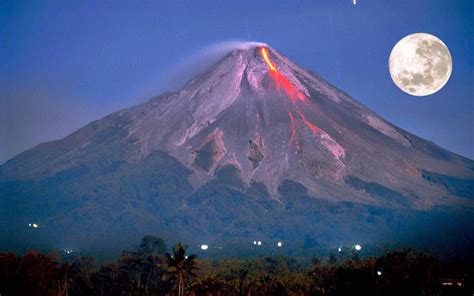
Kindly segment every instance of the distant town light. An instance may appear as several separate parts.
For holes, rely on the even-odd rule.
[[[360,251],[362,249],[361,245],[357,244],[354,246],[354,247],[356,251]]]
[[[338,252],[341,252],[342,251],[342,247],[339,247],[338,250]]]
[[[380,276],[382,275],[382,271],[378,270],[380,271],[377,271],[377,275]]]
[[[67,248],[63,250],[66,254],[70,254],[74,252],[73,251],[72,249],[67,249]]]
[[[278,247],[282,247],[282,245],[283,245],[281,241],[280,240],[277,244]]]
[[[253,241],[253,244],[256,245],[257,243],[257,241]]]
[[[35,229],[40,227],[40,225],[35,223],[28,223],[28,227],[32,228],[36,228]]]
[[[262,243],[261,241],[258,241],[257,244],[258,245],[260,246]]]
[[[188,256],[186,254],[185,259],[188,259]]]
[[[200,246],[201,250],[207,250],[208,249],[208,245],[203,244],[203,245]]]

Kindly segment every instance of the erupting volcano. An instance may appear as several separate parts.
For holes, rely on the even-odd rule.
[[[268,66],[270,71],[270,74],[275,81],[279,90],[281,87],[285,93],[294,101],[298,99],[304,101],[307,97],[297,89],[284,75],[279,72],[268,56],[268,51],[266,47],[261,47],[260,50],[261,54]]]
[[[280,72],[278,70],[272,62],[269,57],[267,48],[261,46],[260,51],[262,56],[267,64],[269,68],[269,72],[271,76],[274,80],[278,89],[282,90],[291,100],[294,105],[296,101],[299,100],[309,103],[306,96],[301,92]],[[312,124],[303,114],[299,108],[296,105],[297,114],[309,129],[315,133],[318,131],[317,127]],[[294,124],[294,118],[292,113],[289,109],[288,114],[291,120],[292,130],[295,129]]]
[[[424,211],[433,207],[465,207],[472,210],[474,162],[450,152],[394,126],[321,78],[297,65],[269,46],[254,45],[236,49],[190,81],[180,91],[159,95],[140,105],[117,112],[91,123],[61,140],[42,144],[15,157],[0,168],[0,190],[4,209],[20,209],[15,211],[2,210],[1,214],[10,216],[12,224],[3,230],[5,235],[17,234],[12,240],[22,241],[28,234],[18,230],[32,220],[40,222],[53,238],[58,232],[68,241],[78,241],[87,234],[98,240],[117,232],[137,234],[155,232],[170,236],[205,237],[211,241],[229,237],[246,238],[255,236],[299,239],[318,234],[328,242],[349,240],[353,235],[368,240],[385,235],[393,230],[394,211]],[[352,219],[358,219],[361,226],[350,226]],[[399,221],[397,231],[404,228]],[[376,230],[371,225],[378,223]]]

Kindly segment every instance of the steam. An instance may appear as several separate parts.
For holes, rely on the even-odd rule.
[[[159,84],[163,86],[159,91],[174,91],[178,90],[193,77],[218,61],[234,49],[249,49],[254,47],[269,46],[266,44],[261,42],[239,41],[231,41],[221,42],[204,47],[193,54],[185,58],[168,71],[169,76]]]

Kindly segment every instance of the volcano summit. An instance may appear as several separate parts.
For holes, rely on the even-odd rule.
[[[190,81],[178,92],[163,94],[137,106],[119,111],[89,124],[61,140],[41,144],[15,157],[0,167],[1,214],[4,218],[1,236],[9,238],[2,248],[15,248],[33,244],[58,247],[72,245],[83,248],[122,243],[146,233],[159,234],[167,238],[198,242],[221,242],[233,239],[249,241],[256,237],[275,239],[333,244],[387,240],[418,238],[435,220],[441,232],[445,224],[451,224],[453,238],[470,232],[474,202],[474,161],[452,153],[396,127],[310,71],[302,68],[269,46],[253,45],[236,49]],[[33,221],[42,224],[41,235],[24,226]]]

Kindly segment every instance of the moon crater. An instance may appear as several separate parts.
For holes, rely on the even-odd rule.
[[[442,88],[448,81],[452,71],[452,59],[448,48],[441,40],[432,35],[424,33],[416,33],[407,36],[400,40],[393,48],[389,58],[389,69],[391,77],[395,84],[403,91],[411,95],[418,96],[425,96],[433,94]]]

